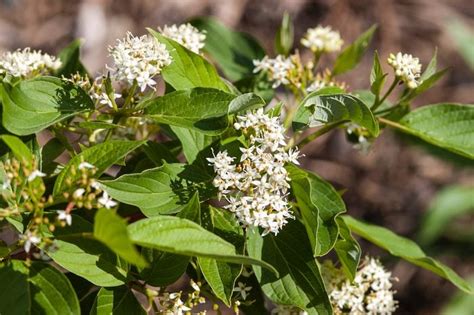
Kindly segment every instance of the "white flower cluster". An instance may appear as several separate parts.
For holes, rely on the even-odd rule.
[[[343,45],[343,41],[340,36],[339,32],[332,30],[330,26],[323,27],[318,25],[317,27],[308,29],[304,36],[301,40],[301,44],[306,47],[310,48],[313,52],[317,53],[328,52],[332,52],[339,51]]]
[[[262,72],[266,72],[268,76],[269,80],[274,82],[272,87],[275,88],[282,84],[286,85],[290,84],[292,71],[296,70],[295,69],[295,65],[292,60],[291,56],[286,58],[282,55],[279,55],[275,58],[270,58],[266,56],[261,60],[254,60],[253,62],[255,67],[253,71],[255,73]]]
[[[183,301],[183,296],[182,292],[164,292],[157,297],[157,302],[159,310],[159,314],[170,315],[181,315],[188,314],[205,315],[207,311],[194,312],[193,308],[201,304],[204,304],[206,301],[205,297],[201,296],[201,292],[200,287],[201,285],[198,281],[197,283],[191,280],[190,285],[193,289],[193,291],[187,294],[187,299]]]
[[[185,23],[178,26],[174,24],[170,26],[165,25],[163,28],[158,28],[158,31],[163,35],[177,42],[183,46],[197,54],[199,54],[201,49],[205,46],[205,41],[206,37],[205,33],[200,31],[189,23]]]
[[[271,117],[263,112],[262,108],[253,113],[249,112],[243,116],[238,116],[234,128],[241,131],[249,142],[249,147],[240,149],[242,153],[239,163],[233,164],[235,158],[228,155],[227,151],[220,152],[213,157],[208,159],[217,174],[213,182],[219,190],[220,194],[224,195],[229,204],[224,207],[230,210],[244,226],[259,226],[264,228],[264,235],[270,232],[277,234],[286,223],[289,218],[293,218],[287,198],[289,183],[289,178],[284,164],[290,162],[298,164],[299,151],[295,150],[285,151],[286,142],[283,128],[278,117]]]
[[[139,37],[134,36],[128,31],[126,38],[117,41],[117,45],[109,48],[110,55],[113,57],[115,66],[111,68],[117,80],[122,80],[131,84],[136,81],[142,92],[146,89],[147,86],[153,88],[156,83],[153,79],[156,75],[160,74],[163,67],[168,65],[173,61],[165,45],[160,43],[150,36],[146,35]]]
[[[387,61],[390,66],[394,69],[396,76],[402,80],[406,84],[408,88],[413,89],[417,88],[421,82],[419,81],[421,70],[421,65],[418,58],[413,57],[411,54],[403,54],[399,52],[395,55],[391,53]]]
[[[322,272],[333,308],[335,314],[376,315],[390,315],[396,310],[398,302],[394,298],[394,292],[392,289],[392,280],[394,280],[390,272],[386,271],[380,261],[370,257],[366,257],[362,263],[362,268],[357,272],[353,284],[345,276],[343,270],[337,268],[329,261],[325,261],[322,266]]]
[[[271,311],[271,314],[274,315],[308,315],[308,313],[307,312],[296,307],[284,305],[279,305]]]
[[[33,75],[47,74],[60,68],[61,64],[61,61],[55,57],[40,51],[31,50],[29,47],[22,50],[19,49],[13,52],[5,52],[0,58],[0,74],[9,74],[15,77],[29,77]]]

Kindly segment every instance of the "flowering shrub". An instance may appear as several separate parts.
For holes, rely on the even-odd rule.
[[[149,29],[149,35],[137,37],[130,33],[109,49],[111,60],[101,76],[91,76],[79,60],[80,41],[73,42],[56,57],[27,49],[4,53],[0,59],[0,91],[2,112],[0,180],[1,184],[0,219],[2,238],[0,245],[0,314],[43,313],[47,314],[114,313],[202,314],[225,307],[246,314],[391,314],[397,309],[396,293],[391,284],[395,280],[378,259],[366,257],[361,261],[362,251],[352,232],[394,255],[444,278],[462,290],[472,293],[472,288],[450,268],[425,254],[415,243],[384,228],[355,219],[348,214],[340,192],[322,178],[300,166],[304,146],[326,133],[341,128],[355,147],[366,151],[386,128],[392,128],[468,159],[474,159],[474,106],[451,103],[428,105],[412,110],[410,102],[433,85],[445,72],[436,70],[436,54],[425,68],[416,57],[403,53],[391,54],[386,63],[393,68],[393,82],[385,88],[386,67],[375,52],[368,90],[353,90],[337,76],[355,68],[365,52],[375,31],[374,26],[344,48],[340,33],[327,26],[309,29],[299,43],[313,58],[306,58],[295,48],[290,18],[286,15],[276,36],[276,56],[268,56],[252,37],[233,31],[210,19],[195,19],[188,24]],[[318,62],[326,54],[337,54],[332,69],[319,69]],[[181,290],[171,285],[180,278],[188,285]],[[399,89],[400,93],[393,104],[386,98]]]

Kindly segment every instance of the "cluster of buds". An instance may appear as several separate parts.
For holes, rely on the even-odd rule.
[[[206,311],[195,311],[194,309],[200,305],[206,303],[205,297],[201,295],[201,283],[190,280],[190,285],[193,290],[185,295],[182,291],[176,292],[164,292],[159,295],[157,299],[157,302],[159,310],[159,314],[170,315],[174,315],[193,314],[202,315],[206,314]]]
[[[20,214],[20,207],[28,212],[34,212],[40,209],[44,209],[44,207],[52,202],[51,198],[46,199],[43,195],[46,189],[42,179],[47,175],[38,169],[36,158],[32,157],[29,159],[25,158],[20,161],[14,158],[9,159],[2,163],[4,178],[1,188],[2,197],[10,207],[1,210],[0,217]]]
[[[106,91],[105,83],[105,79],[103,76],[99,76],[92,80],[86,76],[77,73],[68,78],[63,77],[63,79],[76,85],[83,89],[95,102],[97,106],[104,105],[108,107],[113,108],[113,103]],[[113,92],[114,102],[118,99],[122,97],[122,94],[114,93]]]
[[[314,77],[309,80],[310,84],[307,86],[306,91],[309,93],[317,91],[323,88],[330,87],[337,87],[343,90],[347,90],[347,86],[345,82],[338,81],[334,79],[330,70],[326,68],[322,73],[317,73]]]
[[[349,123],[346,127],[346,131],[348,140],[354,144],[353,147],[358,150],[365,154],[367,154],[372,144],[373,138],[370,133],[367,129],[357,124],[353,123]]]
[[[110,209],[116,206],[117,202],[111,199],[106,191],[102,191],[100,184],[96,181],[95,177],[97,170],[95,166],[87,162],[83,161],[78,165],[77,169],[71,169],[71,177],[65,180],[66,185],[69,189],[62,194],[69,202],[69,206],[66,210],[67,214],[69,214],[73,206],[80,208],[92,209],[95,208],[105,208]],[[74,181],[70,178],[75,178],[78,173],[80,175],[77,180]]]
[[[418,87],[421,83],[419,80],[421,73],[421,65],[418,58],[413,57],[411,54],[404,54],[399,52],[395,55],[391,53],[387,61],[390,66],[394,69],[396,77],[403,81],[409,89],[414,89]]]
[[[389,315],[395,312],[398,303],[394,298],[394,292],[392,289],[392,281],[397,279],[392,277],[391,273],[385,270],[382,264],[376,259],[367,256],[362,263],[360,268],[357,272],[353,282],[347,279],[342,268],[337,268],[329,261],[325,261],[322,265],[322,274],[333,308],[335,315],[350,314]]]
[[[343,41],[340,36],[339,32],[332,30],[330,26],[323,27],[318,25],[317,27],[308,29],[304,36],[301,40],[301,44],[306,47],[310,49],[316,54],[319,54],[325,52],[329,53],[332,52],[339,51],[343,45]]]

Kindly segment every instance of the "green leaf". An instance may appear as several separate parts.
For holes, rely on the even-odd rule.
[[[11,132],[18,135],[27,135],[39,132],[57,122],[75,115],[80,112],[86,111],[94,108],[94,104],[86,92],[73,84],[54,77],[40,77],[20,82],[16,85],[12,86],[6,83],[0,84],[0,96],[2,97],[3,109],[3,124],[6,129]]]
[[[58,176],[55,183],[53,191],[53,195],[59,195],[67,189],[65,181],[68,179],[73,182],[79,179],[81,175],[77,170],[80,163],[84,162],[88,162],[96,167],[96,175],[99,176],[111,166],[124,158],[129,153],[133,151],[142,145],[145,141],[127,141],[118,140],[114,141],[110,141],[96,145],[86,149],[71,159]]]
[[[83,65],[80,60],[80,48],[82,44],[82,39],[76,39],[63,49],[59,52],[58,56],[62,63],[61,67],[58,70],[56,74],[59,78],[63,76],[67,78],[74,74],[78,73],[83,76],[88,76],[87,71]]]
[[[355,277],[359,263],[361,255],[361,250],[360,246],[356,240],[352,236],[350,230],[343,220],[339,216],[337,219],[337,223],[339,227],[340,239],[338,239],[334,247],[335,250],[344,271],[349,279],[353,281]]]
[[[377,27],[375,24],[357,38],[350,46],[346,47],[343,51],[337,58],[334,65],[333,71],[333,75],[338,75],[348,71],[352,69],[359,63],[362,58],[372,39],[374,33]]]
[[[101,288],[99,291],[93,306],[89,315],[108,315],[112,314],[117,315],[143,315],[147,314],[130,289],[125,286],[114,288]]]
[[[137,244],[141,246],[153,248],[168,252],[182,255],[213,258],[224,261],[240,264],[256,264],[273,271],[275,270],[271,265],[260,260],[236,254],[236,250],[234,246],[216,235],[206,230],[199,225],[189,220],[170,216],[158,216],[141,220],[128,226],[129,234],[132,240]]]
[[[442,315],[472,315],[472,310],[474,310],[474,300],[472,296],[464,293],[465,292],[457,292],[448,302],[443,308],[440,313]],[[474,279],[472,276],[469,281],[472,287],[474,287]]]
[[[437,67],[437,50],[436,48],[432,58],[429,63],[422,75],[421,74],[420,80],[423,81],[427,79],[436,73]]]
[[[336,221],[337,216],[346,211],[344,203],[335,189],[331,185],[315,174],[306,171],[293,165],[289,165],[287,168],[291,179],[290,184],[297,201],[297,206],[299,209],[312,247],[312,251],[315,256],[322,256],[328,253],[333,247],[337,240],[339,231]]]
[[[113,180],[105,180],[101,181],[104,190],[113,198],[121,202],[139,207],[146,216],[154,216],[162,214],[176,213],[185,204],[182,194],[186,185],[177,179],[177,175],[184,170],[184,164],[166,164],[163,166],[147,170],[140,173],[132,174],[127,174]]]
[[[382,66],[381,66],[379,58],[377,51],[374,54],[374,59],[372,68],[370,76],[370,89],[373,94],[378,96],[380,93],[384,83],[386,79],[387,74],[383,72]]]
[[[189,256],[178,255],[148,248],[142,248],[142,254],[150,263],[148,268],[141,270],[140,277],[152,286],[167,286],[177,281],[185,272],[190,260]]]
[[[212,59],[216,61],[224,73],[230,80],[235,81],[252,74],[254,67],[253,60],[258,59],[262,59],[265,55],[265,51],[254,38],[247,34],[231,30],[226,27],[213,18],[198,18],[190,21],[195,27],[206,32],[206,40],[204,50],[211,55]]]
[[[39,262],[33,262],[30,268],[29,280],[30,284],[30,292],[32,300],[32,313],[53,314],[81,314],[78,298],[70,282],[66,276],[55,268],[45,263]]]
[[[406,95],[408,96],[402,99],[405,103],[406,102],[413,99],[417,96],[421,94],[430,88],[447,73],[448,69],[444,69],[435,73],[421,82],[421,84],[415,89],[411,91],[412,92]]]
[[[171,126],[172,130],[180,141],[182,145],[184,155],[188,164],[192,164],[196,159],[199,153],[204,149],[210,145],[215,141],[216,137],[205,134],[191,129],[180,127],[175,126]]]
[[[199,265],[204,277],[216,296],[224,302],[227,306],[231,306],[231,299],[235,283],[242,270],[242,266],[240,265],[226,263],[210,258],[199,257],[198,260]],[[215,208],[211,206],[209,209],[209,213],[211,224],[210,229],[216,234],[220,236],[224,239],[236,245],[238,253],[244,253],[244,246],[243,231],[239,224],[232,218],[232,214],[230,212]]]
[[[10,263],[6,262],[0,264],[0,314],[29,314],[30,312],[32,302],[29,289],[28,276],[28,270],[22,261],[16,260],[12,260]]]
[[[149,28],[148,31],[160,42],[166,46],[172,58],[171,64],[163,68],[161,73],[164,80],[176,90],[181,90],[199,87],[205,87],[218,89],[224,91],[229,91],[228,87],[219,76],[215,68],[203,57],[191,51],[174,41]]]
[[[65,275],[53,267],[45,263],[39,262],[32,262],[29,269],[23,261],[13,260],[0,266],[0,314],[80,314],[79,302],[77,297],[71,284]]]
[[[281,54],[286,56],[290,53],[293,46],[294,38],[294,28],[293,23],[289,14],[286,11],[283,16],[282,21],[275,38],[275,49],[278,54]]]
[[[425,214],[425,216],[419,232],[419,239],[421,243],[426,244],[432,243],[434,241],[439,237],[450,223],[453,220],[457,217],[470,213],[474,213],[474,187],[464,186],[449,186],[438,193],[432,201],[428,210]]]
[[[178,163],[177,155],[181,151],[181,147],[178,141],[170,141],[162,143],[154,142],[149,140],[142,148],[148,158],[157,166],[161,166],[164,162],[171,163]]]
[[[332,310],[330,302],[326,292],[319,268],[312,254],[311,245],[305,233],[304,228],[299,221],[295,220],[288,223],[277,236],[270,234],[262,237],[255,228],[248,232],[247,248],[250,256],[259,259],[272,263],[279,273],[279,278],[258,266],[253,266],[254,271],[264,293],[274,302],[278,304],[296,306],[304,310],[310,315],[332,314]]]
[[[228,123],[227,116],[229,105],[236,96],[219,90],[207,88],[195,88],[193,89],[176,91],[150,100],[145,105],[145,116],[154,120],[160,123],[193,129],[205,133],[213,135],[219,134],[227,127]]]
[[[321,95],[322,91],[316,91],[305,97],[299,106],[296,114],[293,120],[293,130],[299,130],[308,126],[313,127],[320,126],[325,124],[346,121],[350,121],[364,127],[374,136],[379,135],[379,126],[371,111],[366,104],[356,97],[348,94],[325,94]]]
[[[44,248],[49,256],[60,266],[69,271],[77,275],[86,279],[97,286],[105,286],[110,287],[122,285],[126,282],[127,266],[122,266],[116,255],[100,242],[94,239],[92,234],[93,228],[91,224],[78,216],[73,216],[73,223],[70,227],[56,229],[54,233],[56,249],[50,250]]]
[[[250,110],[259,108],[265,106],[265,101],[259,96],[253,93],[248,93],[240,95],[233,99],[229,105],[228,113],[231,114],[235,114],[240,112],[244,112]]]
[[[353,232],[380,247],[386,250],[393,255],[401,258],[413,264],[428,270],[448,280],[460,289],[470,294],[474,294],[473,288],[450,268],[438,261],[426,255],[418,245],[409,239],[397,235],[391,231],[382,227],[362,222],[355,219],[349,216],[343,216],[344,221]]]
[[[95,238],[103,243],[118,255],[130,263],[142,268],[147,266],[147,262],[140,255],[129,238],[128,234],[126,221],[112,211],[107,209],[101,208],[96,213],[94,221],[94,231],[93,233]]]
[[[33,161],[33,154],[30,150],[27,145],[26,145],[17,137],[10,135],[1,135],[0,137],[10,149],[15,157],[18,161],[25,161],[28,163],[32,163]]]
[[[453,152],[474,160],[474,105],[464,105],[458,104],[446,103],[444,104],[439,104],[424,106],[413,111],[402,118],[400,122],[401,125],[397,128],[401,131],[418,137],[429,143],[436,145]]]

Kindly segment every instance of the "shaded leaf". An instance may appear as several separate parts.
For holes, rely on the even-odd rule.
[[[93,109],[94,105],[87,93],[70,82],[64,81],[58,78],[45,76],[19,82],[14,87],[6,83],[0,84],[0,95],[2,99],[3,107],[3,116],[2,114],[3,126],[9,131],[18,135],[27,135],[36,133],[64,119],[68,118],[77,114],[77,113]]]
[[[143,315],[147,314],[130,289],[125,286],[114,288],[101,288],[98,293],[95,301],[90,313],[90,315],[108,315],[112,314],[117,315]]]
[[[460,289],[468,293],[473,294],[474,292],[473,288],[450,268],[438,261],[426,255],[418,245],[409,239],[397,235],[391,231],[382,227],[362,222],[355,219],[349,216],[343,216],[344,221],[351,230],[365,239],[386,250],[393,255],[401,258],[413,264],[428,270],[448,280]]]

